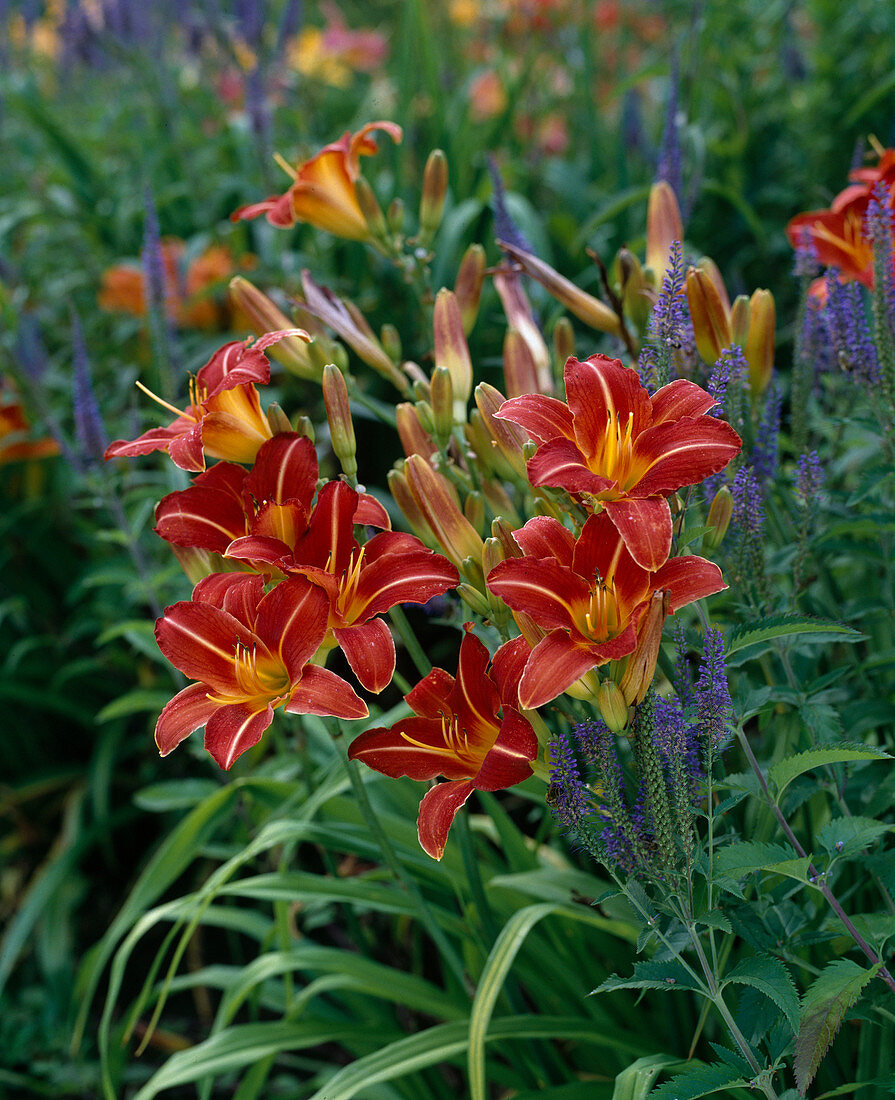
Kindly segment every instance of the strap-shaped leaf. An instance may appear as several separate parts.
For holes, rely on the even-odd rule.
[[[800,1026],[795,1046],[794,1071],[801,1095],[805,1095],[848,1010],[856,1003],[862,991],[879,970],[879,963],[867,971],[851,960],[841,959],[828,964],[808,990],[804,999]]]

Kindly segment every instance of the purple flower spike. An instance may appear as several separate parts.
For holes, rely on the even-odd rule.
[[[575,757],[564,735],[560,734],[550,742],[550,775],[551,779],[550,796],[554,814],[564,826],[575,829],[592,809],[592,801],[588,789],[581,779]]]

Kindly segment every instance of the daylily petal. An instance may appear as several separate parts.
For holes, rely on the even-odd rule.
[[[487,669],[490,658],[487,648],[470,630],[471,624],[467,624],[460,646],[457,677],[448,697],[448,702],[452,713],[456,715],[473,748],[493,745],[497,727],[496,715],[501,701],[496,687],[487,674]]]
[[[254,461],[261,446],[271,435],[266,419],[260,409],[260,403],[255,393],[255,400],[246,402],[236,411],[210,409],[204,417],[198,430],[205,454],[209,456],[248,464]],[[192,432],[172,443],[169,453],[175,463],[179,464],[179,456],[188,447],[193,448]],[[238,391],[227,391],[232,394]]]
[[[686,379],[676,379],[658,390],[650,399],[652,410],[652,426],[667,421],[675,421],[683,417],[697,417],[706,413],[718,403],[714,397],[696,384]]]
[[[293,548],[295,562],[323,567],[335,575],[340,575],[348,567],[352,552],[358,547],[353,534],[354,515],[357,505],[357,493],[344,482],[329,481],[325,484],[319,494],[307,531]]]
[[[501,561],[488,575],[488,587],[514,610],[519,610],[531,615],[538,625],[546,629],[557,628],[576,629],[578,610],[589,601],[590,588],[583,578],[563,567],[553,559],[520,558]]]
[[[359,493],[356,507],[353,519],[355,524],[375,527],[385,530],[391,530],[391,520],[384,506],[374,497],[367,493]]]
[[[262,214],[266,214],[269,223],[280,228],[289,228],[295,224],[295,217],[292,210],[291,191],[284,194],[271,196],[260,202],[244,205],[231,213],[230,218],[234,222],[243,219],[252,219]]]
[[[667,560],[670,552],[672,535],[672,524],[669,504],[663,496],[638,498],[630,497],[614,501],[603,501],[604,511],[619,532],[631,557],[643,569],[654,572]]]
[[[405,697],[407,703],[417,715],[427,718],[440,720],[441,716],[450,712],[447,700],[448,696],[454,685],[454,677],[441,668],[436,667],[421,680]]]
[[[422,781],[444,776],[449,779],[469,778],[471,769],[468,762],[459,758],[446,743],[442,720],[411,716],[388,728],[377,728],[366,731],[353,741],[348,750],[349,759],[359,759],[368,766],[392,778],[403,776]]]
[[[278,539],[265,536],[248,536],[234,540],[227,548],[223,556],[239,561],[254,562],[263,562],[271,564],[278,564],[282,559],[290,556],[291,552],[289,547]]]
[[[472,780],[478,790],[493,791],[507,788],[529,777],[532,773],[530,762],[538,754],[538,742],[530,722],[519,714],[517,710],[507,707],[504,712],[504,719],[496,741],[486,756],[478,773]]]
[[[723,469],[741,449],[742,441],[737,433],[723,420],[707,416],[695,419],[686,417],[674,422],[667,421],[645,431],[635,442],[635,456],[651,459],[648,471],[630,491],[630,495],[640,497],[672,492],[684,486],[699,483],[707,477]]]
[[[170,662],[190,679],[199,681],[224,695],[237,692],[234,658],[237,644],[249,645],[255,643],[266,649],[258,638],[243,624],[219,608],[203,602],[181,601],[166,609],[164,615],[156,622],[155,635],[159,647]]]
[[[246,519],[241,497],[241,485],[245,478],[245,471],[234,463],[218,462],[199,476],[191,487],[165,495],[156,508],[156,534],[175,545],[201,548],[223,554],[231,542],[245,534]],[[213,482],[202,481],[216,471],[222,471]],[[240,487],[236,490],[236,477]]]
[[[306,532],[309,521],[308,512],[301,500],[294,499],[281,503],[270,500],[259,509],[251,525],[251,538],[268,538],[278,541],[289,551]]]
[[[561,437],[575,441],[571,410],[565,403],[555,398],[538,394],[528,394],[506,400],[494,415],[499,419],[506,419],[521,426],[537,443],[543,443],[554,438]]]
[[[157,722],[155,734],[156,743],[162,756],[166,756],[194,731],[205,724],[220,704],[209,699],[207,685],[197,682],[185,688],[172,698],[165,706]]]
[[[501,701],[505,706],[518,707],[519,683],[532,648],[521,635],[501,645],[493,656],[491,667],[491,677],[497,688]]]
[[[390,684],[395,669],[396,657],[394,641],[387,624],[381,618],[372,618],[367,622],[334,630],[335,637],[351,668],[364,688],[377,694]]]
[[[252,469],[246,478],[245,489],[259,503],[267,501],[282,503],[288,500],[299,500],[306,514],[310,511],[318,476],[318,464],[314,447],[309,439],[296,433],[281,433],[264,443],[258,452]]]
[[[234,387],[253,383],[266,384],[270,381],[270,363],[260,350],[250,347],[243,341],[234,341],[224,345],[216,351],[209,361],[197,372],[196,380],[199,387],[204,388],[206,400]]]
[[[167,450],[172,462],[180,468],[190,472],[204,471],[206,465],[203,441],[203,420],[193,422],[186,430],[170,438]],[[214,457],[232,457],[228,455],[217,455]]]
[[[694,601],[723,590],[728,587],[723,581],[720,569],[712,562],[697,556],[684,556],[670,559],[654,576],[652,582],[654,589],[666,589],[670,596],[670,610],[673,612]]]
[[[205,748],[222,769],[228,770],[239,756],[256,744],[273,720],[273,707],[264,701],[253,700],[219,707],[206,723]]]
[[[377,540],[390,540],[391,535],[403,533],[382,532],[365,545],[371,552],[358,576],[356,591],[348,607],[344,608],[344,615],[352,621],[362,622],[401,603],[412,602],[421,604],[457,585],[460,579],[457,570],[445,557],[427,549],[412,536],[404,536],[397,541],[401,551],[378,554]]]
[[[513,537],[526,556],[533,558],[554,557],[562,565],[571,568],[575,546],[575,539],[571,532],[554,518],[545,516],[530,518],[522,528],[513,533]]]
[[[532,650],[519,685],[519,697],[521,706],[526,709],[534,709],[554,699],[598,663],[592,648],[574,643],[567,631],[559,629],[550,632]],[[633,650],[635,643],[633,639],[627,653]]]
[[[170,426],[151,429],[132,441],[119,440],[110,444],[104,455],[106,460],[119,457],[135,457],[161,450],[167,450],[172,440],[196,425],[197,421],[191,417],[182,416],[175,419]],[[198,469],[204,469],[201,464]]]
[[[458,781],[441,783],[430,789],[421,801],[418,822],[418,833],[421,846],[433,859],[440,860],[443,855],[451,825],[456,814],[468,799],[474,788],[471,781]]]
[[[277,584],[259,603],[255,631],[260,638],[270,641],[271,649],[275,646],[292,683],[302,678],[302,669],[318,649],[326,634],[329,615],[329,599],[324,591],[303,578],[295,577]]]
[[[590,493],[595,495],[613,487],[616,483],[608,478],[595,474],[588,468],[585,457],[575,443],[563,438],[555,438],[542,444],[536,453],[528,462],[526,467],[529,480],[533,486],[545,486],[561,488],[571,493]]]
[[[637,436],[650,422],[652,413],[649,399],[636,371],[623,365],[619,360],[600,355],[594,355],[583,361],[572,358],[567,361],[564,372],[568,405],[573,416],[575,440],[582,452],[590,457],[595,453],[594,442],[603,439],[609,422],[618,419],[624,429],[633,417],[632,435]]]
[[[289,713],[322,715],[352,720],[366,718],[370,711],[348,682],[328,669],[308,664],[303,671],[301,680],[293,691],[284,709]]]

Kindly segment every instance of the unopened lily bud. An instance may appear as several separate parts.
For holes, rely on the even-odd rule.
[[[414,406],[419,421],[424,431],[431,436],[435,436],[435,425],[433,411],[431,405],[425,401],[417,401]]]
[[[495,479],[491,478],[482,482],[481,491],[489,508],[493,514],[502,516],[513,525],[513,529],[519,529],[523,523],[507,492],[501,483]]]
[[[504,517],[499,515],[492,521],[491,528],[492,537],[496,538],[501,546],[504,558],[520,557],[524,556],[521,548],[514,537],[514,528]]]
[[[229,283],[230,299],[234,307],[245,319],[257,337],[269,332],[293,329],[293,323],[276,305],[270,298],[242,276],[234,276]],[[310,351],[311,337],[306,332],[304,337],[294,335],[285,337],[271,347],[270,353],[285,369],[299,377],[310,380],[319,380],[322,366],[315,363]]]
[[[510,473],[504,476],[514,476],[524,481],[527,480],[526,462],[523,452],[524,445],[528,441],[526,432],[517,425],[509,421],[497,418],[495,415],[504,403],[504,396],[495,387],[483,382],[476,387],[475,394],[476,405],[494,449]]]
[[[652,274],[653,284],[656,289],[660,286],[668,263],[672,242],[683,241],[683,230],[680,212],[674,190],[666,181],[660,180],[652,185],[649,198],[647,220],[646,263]]]
[[[387,225],[390,233],[396,236],[400,234],[403,228],[405,209],[403,201],[396,197],[389,205],[387,209],[386,218]]]
[[[481,534],[485,528],[485,505],[483,495],[478,491],[472,491],[467,496],[463,508],[464,514],[476,531]]]
[[[506,559],[506,555],[500,539],[493,536],[488,538],[484,539],[482,555],[482,565],[483,573],[486,579],[493,568],[498,564]]]
[[[476,242],[468,247],[461,261],[454,288],[454,293],[460,310],[464,332],[467,336],[474,326],[478,313],[486,266],[486,256],[484,248]]]
[[[397,429],[405,455],[418,454],[427,460],[437,448],[431,436],[423,429],[415,406],[408,402],[402,402],[395,407]]]
[[[452,378],[449,370],[443,366],[435,366],[430,382],[431,404],[435,440],[442,446],[446,446],[451,437],[453,426],[453,391]]]
[[[419,212],[419,220],[420,230],[418,236],[419,244],[425,247],[431,242],[441,222],[448,183],[448,169],[447,158],[442,150],[436,149],[430,153],[425,167]]]
[[[349,404],[347,386],[343,375],[336,366],[329,364],[324,369],[322,384],[323,394],[333,450],[341,465],[343,472],[350,480],[357,475],[356,449],[356,439]]]
[[[748,333],[750,316],[750,301],[746,295],[738,295],[731,308],[730,321],[732,343],[741,348],[745,348]]]
[[[491,618],[492,610],[488,598],[474,586],[465,582],[462,582],[456,586],[456,592],[464,603],[476,614],[486,619]]]
[[[375,240],[384,241],[389,237],[389,230],[380,205],[370,185],[363,176],[359,176],[354,180],[355,193],[370,234]]]
[[[627,705],[635,705],[644,699],[654,678],[665,620],[669,612],[670,594],[662,589],[653,592],[646,610],[637,627],[637,644],[635,650],[628,658],[624,673],[618,686]]]
[[[487,578],[492,569],[498,564],[505,559],[503,547],[499,539],[493,537],[484,539],[482,559],[482,567],[487,586]],[[509,609],[505,603],[489,589],[487,589],[487,596],[490,607],[489,619],[501,630],[505,630],[509,620]]]
[[[226,572],[232,569],[232,563],[227,561],[217,552],[200,549],[196,547],[188,547],[169,544],[176,558],[190,582],[194,586],[206,577],[214,573]]]
[[[382,326],[380,334],[381,342],[384,349],[394,363],[400,364],[402,357],[402,348],[401,339],[397,329],[393,324],[387,323]]]
[[[537,367],[527,342],[519,332],[511,329],[505,333],[503,352],[504,379],[507,395],[513,397],[540,392]]]
[[[440,475],[419,455],[411,455],[405,462],[403,473],[416,503],[447,557],[459,568],[464,559],[473,558],[481,569],[482,539],[459,508],[455,492],[446,480]]]
[[[429,380],[426,378],[414,378],[411,387],[412,394],[417,401],[424,401],[429,402],[431,398],[431,389]]]
[[[481,561],[481,553],[478,555],[465,558],[460,562],[458,567],[461,575],[465,580],[476,588],[484,595],[485,591],[485,584]]]
[[[707,275],[711,280],[720,298],[726,313],[729,315],[731,307],[729,298],[723,278],[717,264],[709,256],[703,256],[697,262],[696,267]]]
[[[537,257],[506,242],[499,241],[500,248],[530,276],[538,282],[555,298],[568,308],[570,312],[592,328],[616,335],[620,333],[619,319],[613,310],[603,302],[579,288]]]
[[[523,456],[527,462],[534,457],[538,449],[538,444],[529,439],[523,445]]]
[[[293,429],[291,422],[282,408],[276,403],[272,403],[266,410],[267,419],[272,433],[275,435],[279,433],[291,433]]]
[[[437,293],[434,311],[434,353],[436,365],[447,368],[450,373],[453,386],[454,408],[454,422],[465,423],[468,403],[472,387],[472,365],[458,304],[453,292],[443,288]]]
[[[730,489],[726,486],[722,486],[716,493],[709,510],[707,525],[710,529],[704,536],[703,540],[704,546],[708,549],[716,549],[725,537],[731,520],[734,502]]]
[[[754,292],[750,300],[750,315],[748,333],[744,352],[749,368],[750,388],[753,396],[758,396],[766,390],[772,376],[775,352],[775,333],[776,315],[774,299],[770,291],[760,288]]]
[[[552,336],[554,363],[557,369],[557,373],[561,373],[567,360],[575,356],[575,338],[574,329],[569,319],[562,315],[555,323]]]
[[[618,685],[610,680],[601,682],[597,695],[597,704],[604,722],[613,733],[620,733],[626,728],[628,721],[628,707],[623,694]]]
[[[299,434],[309,439],[312,443],[316,443],[316,431],[312,420],[306,415],[303,414],[296,417],[294,426],[294,430]]]
[[[418,506],[402,471],[394,468],[387,475],[388,486],[392,496],[408,523],[413,533],[429,546],[433,548],[439,545],[438,540]]]
[[[710,276],[703,269],[690,267],[686,277],[686,293],[698,352],[706,364],[714,364],[723,350],[731,345],[731,334],[728,313],[717,289]]]

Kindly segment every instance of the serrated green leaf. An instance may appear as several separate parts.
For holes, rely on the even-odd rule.
[[[831,856],[846,859],[853,857],[872,845],[883,835],[893,829],[892,825],[869,818],[857,816],[840,817],[826,823],[816,834],[821,845]]]
[[[698,1100],[698,1098],[738,1087],[748,1087],[749,1080],[737,1075],[729,1066],[722,1063],[709,1065],[696,1065],[659,1086],[649,1094],[649,1100]]]
[[[741,625],[731,632],[727,640],[727,657],[761,643],[788,637],[801,636],[804,641],[823,642],[830,640],[856,642],[867,637],[863,633],[833,620],[794,615],[780,615]]]
[[[891,759],[888,753],[870,746],[847,744],[809,750],[784,759],[773,765],[768,771],[768,778],[775,784],[778,801],[788,785],[797,777],[816,768],[830,764],[861,760]]]
[[[625,989],[653,989],[694,991],[706,995],[705,987],[678,962],[674,960],[661,961],[655,960],[646,960],[635,963],[633,975],[629,978],[621,978],[616,975],[612,975],[593,990],[591,994],[600,994]]]
[[[804,1097],[848,1010],[854,1005],[865,987],[880,969],[879,963],[868,971],[850,960],[842,959],[828,964],[805,994],[802,1008],[800,1028],[796,1041],[793,1068],[800,1091]]]
[[[796,858],[792,849],[776,844],[753,842],[737,842],[719,850],[715,856],[714,867],[720,876],[742,877],[749,873],[761,871],[794,877],[800,881],[807,881],[808,866],[810,861],[807,857]]]
[[[723,980],[722,988],[729,984],[736,984],[750,986],[761,992],[775,1003],[784,1015],[793,1032],[799,1029],[799,997],[791,976],[782,962],[769,955],[757,955],[741,961]]]

